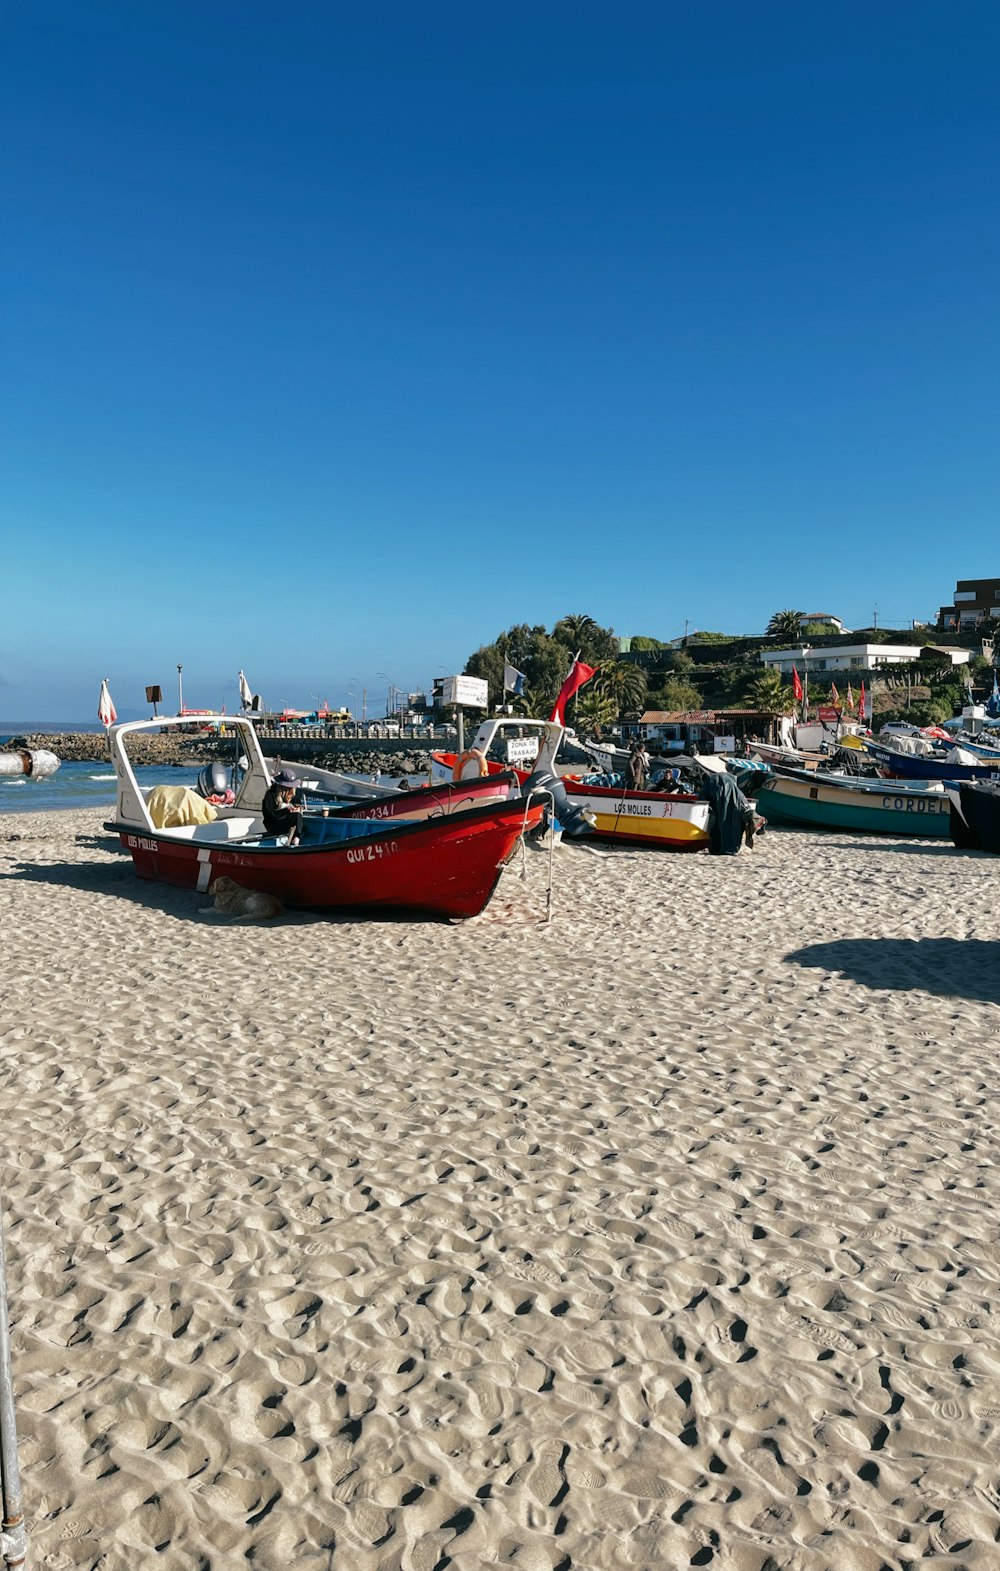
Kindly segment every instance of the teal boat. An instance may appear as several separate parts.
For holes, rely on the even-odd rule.
[[[841,777],[781,768],[757,791],[756,810],[770,822],[841,831],[948,839],[950,832],[950,800],[940,781],[910,781],[861,779],[854,777]]]

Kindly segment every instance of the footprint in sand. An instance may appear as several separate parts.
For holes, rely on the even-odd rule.
[[[89,1523],[75,1518],[64,1523],[60,1530],[60,1538],[64,1541],[70,1541],[100,1533],[106,1524],[100,1523]]]
[[[565,1484],[562,1467],[567,1448],[553,1443],[542,1448],[534,1465],[527,1476],[527,1488],[538,1504],[544,1506],[552,1506]]]
[[[622,1493],[645,1499],[667,1501],[675,1500],[679,1503],[685,1498],[681,1492],[669,1483],[658,1473],[652,1470],[639,1468],[627,1468],[611,1481],[612,1487],[616,1486]]]

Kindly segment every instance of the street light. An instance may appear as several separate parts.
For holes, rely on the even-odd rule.
[[[402,707],[403,692],[386,673],[380,671],[377,675],[388,683],[387,704],[387,715],[395,715]]]
[[[178,675],[178,689],[179,693],[178,706],[178,714],[183,714],[183,709],[182,664],[178,663],[176,668]]]

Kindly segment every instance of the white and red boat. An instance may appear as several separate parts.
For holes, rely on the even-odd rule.
[[[139,876],[207,892],[214,878],[224,874],[246,889],[272,894],[289,906],[324,909],[397,910],[451,918],[474,916],[484,908],[522,834],[540,825],[548,798],[495,796],[478,806],[466,791],[463,808],[417,819],[357,817],[358,803],[346,812],[306,813],[301,843],[292,846],[262,832],[261,806],[271,778],[251,722],[221,715],[210,717],[210,728],[231,732],[246,763],[233,804],[213,807],[192,792],[191,815],[175,811],[164,819],[154,790],[148,797],[138,786],[126,747],[130,735],[183,723],[180,717],[114,725],[108,734],[118,783],[116,818],[105,827],[117,833]],[[406,795],[399,793],[400,805],[406,811]],[[187,815],[195,821],[176,822]]]

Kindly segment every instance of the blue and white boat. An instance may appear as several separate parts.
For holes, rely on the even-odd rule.
[[[892,777],[908,780],[965,781],[980,780],[1000,780],[1000,754],[993,762],[985,757],[972,764],[943,753],[909,753],[881,743],[866,739],[863,745],[868,754]],[[962,753],[964,749],[950,749],[951,754]],[[965,759],[972,755],[965,753]]]

